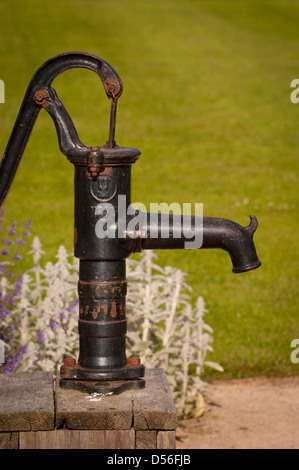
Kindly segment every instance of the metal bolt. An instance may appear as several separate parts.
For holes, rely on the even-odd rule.
[[[37,94],[35,98],[36,98],[36,101],[40,101],[39,102],[43,100],[44,98],[44,96],[40,93],[38,94]]]
[[[140,358],[129,358],[127,361],[127,365],[130,366],[138,366],[142,363],[141,362]]]
[[[49,99],[49,94],[44,90],[39,90],[41,91],[37,91],[34,96],[34,101],[40,105],[43,106],[45,106],[47,102],[50,98]]]
[[[69,358],[64,358],[63,365],[65,366],[72,367],[76,365],[76,359],[68,357]]]
[[[91,175],[91,176],[95,177],[98,176],[99,172],[100,172],[100,168],[95,166],[91,166],[90,168],[89,166],[89,171]]]

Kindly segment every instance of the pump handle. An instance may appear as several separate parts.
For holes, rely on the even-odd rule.
[[[102,81],[107,97],[112,100],[112,122],[110,122],[110,133],[109,140],[112,141],[114,132],[116,103],[122,93],[123,87],[121,80],[117,73],[112,66],[102,59],[92,54],[81,52],[68,52],[56,56],[47,61],[36,71],[29,84],[8,143],[0,165],[0,207],[5,199],[11,185],[41,107],[36,105],[34,97],[39,90],[50,86],[53,80],[59,75],[65,71],[72,68],[84,68],[89,69],[98,74]]]

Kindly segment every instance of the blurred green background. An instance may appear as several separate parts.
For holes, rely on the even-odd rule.
[[[0,105],[0,147],[3,154],[27,87],[33,74],[42,63],[59,53],[71,51],[86,51],[102,57],[116,69],[125,86],[118,108],[116,138],[118,145],[139,148],[142,156],[132,169],[132,201],[142,202],[148,207],[151,202],[203,202],[205,215],[229,218],[246,226],[252,213],[260,220],[255,241],[262,268],[245,274],[232,274],[230,257],[220,250],[187,251],[162,251],[158,252],[160,264],[176,266],[188,273],[187,281],[193,288],[192,297],[203,296],[207,306],[206,322],[214,328],[214,352],[208,358],[220,363],[225,369],[224,374],[207,369],[205,379],[262,375],[298,375],[299,365],[290,361],[292,339],[299,338],[298,289],[298,196],[299,106],[290,101],[290,82],[299,76],[299,2],[280,0],[265,1],[155,0],[1,0],[0,5],[0,77],[6,84],[6,103]],[[70,252],[73,248],[73,167],[59,151],[55,128],[48,114],[41,111],[4,207],[7,223],[16,220],[21,224],[30,216],[33,220],[32,233],[41,237],[47,260],[53,258],[60,244],[64,244]],[[98,76],[88,70],[71,70],[58,77],[52,84],[75,123],[80,139],[87,145],[103,145],[108,138],[109,104]]]

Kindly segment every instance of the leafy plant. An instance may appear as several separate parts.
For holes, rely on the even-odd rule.
[[[27,351],[27,345],[23,343],[19,339],[23,318],[19,306],[20,299],[22,294],[23,284],[23,276],[14,274],[13,268],[16,263],[22,259],[21,250],[23,246],[27,243],[25,238],[30,235],[30,229],[31,221],[29,218],[22,228],[22,233],[18,236],[17,229],[17,221],[12,223],[6,235],[2,240],[2,248],[0,252],[0,340],[4,341],[6,362],[1,368],[2,372],[10,372],[16,369],[20,364],[20,362]],[[3,214],[3,209],[0,209],[0,232],[3,232],[2,225],[4,221]]]
[[[146,251],[137,259],[128,259],[127,264],[128,294],[127,299],[128,332],[127,337],[127,356],[140,356],[144,365],[149,368],[162,368],[166,371],[176,405],[182,416],[200,414],[204,384],[201,377],[205,365],[222,371],[220,364],[206,360],[206,355],[212,351],[213,331],[204,321],[205,305],[202,297],[198,297],[195,307],[191,305],[189,294],[191,289],[186,282],[186,274],[179,269],[167,266],[163,268],[156,263],[157,255],[151,251]],[[7,257],[0,267],[1,280],[0,313],[1,328],[0,337],[6,346],[6,360],[0,369],[3,372],[18,372],[30,370],[56,370],[62,363],[64,356],[78,357],[78,299],[77,294],[78,262],[72,255],[68,255],[64,246],[59,247],[56,257],[56,262],[47,262],[43,268],[42,263],[43,250],[38,236],[33,238],[31,253],[33,260],[33,267],[20,276],[15,276],[10,268],[20,258],[19,249],[26,244],[23,238],[16,238],[16,221],[9,230],[8,237],[3,239],[2,257]],[[29,234],[29,220],[24,227],[23,236]],[[7,247],[14,247],[13,254]]]
[[[195,307],[192,306],[188,293],[192,290],[185,280],[186,276],[180,269],[167,266],[163,268],[156,263],[157,255],[151,251],[145,251],[138,260],[128,260],[128,298],[127,302],[128,322],[128,351],[133,355],[139,355],[146,367],[155,368],[165,368],[177,409],[184,415],[200,413],[202,399],[201,394],[205,384],[201,379],[201,375],[205,366],[209,366],[220,371],[224,370],[219,364],[206,360],[207,353],[212,351],[213,329],[204,322],[205,306],[203,297],[198,297]]]

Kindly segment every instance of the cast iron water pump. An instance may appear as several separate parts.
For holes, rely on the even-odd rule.
[[[260,266],[253,241],[253,235],[257,227],[257,219],[250,215],[251,222],[246,228],[228,219],[205,217],[199,222],[197,216],[183,216],[169,216],[167,221],[160,215],[153,219],[150,213],[143,213],[144,225],[139,227],[140,213],[129,210],[131,203],[131,165],[139,158],[140,150],[116,146],[115,139],[115,125],[117,101],[122,92],[122,83],[116,71],[103,59],[87,53],[71,52],[54,57],[42,65],[33,76],[26,93],[0,166],[0,206],[6,197],[39,111],[43,108],[50,114],[56,127],[60,149],[74,166],[75,207],[74,212],[74,254],[80,261],[78,289],[79,299],[79,362],[71,358],[65,360],[60,370],[60,386],[88,392],[96,391],[104,394],[119,393],[126,389],[144,387],[144,366],[135,358],[127,360],[126,353],[126,260],[132,253],[146,249],[184,249],[191,236],[181,231],[178,236],[177,226],[189,225],[195,239],[201,230],[202,240],[201,248],[216,248],[225,250],[230,254],[235,274],[251,270]],[[72,120],[51,85],[52,81],[65,70],[76,67],[90,69],[97,73],[101,79],[107,96],[111,101],[109,138],[105,145],[98,147],[87,147],[80,141]],[[95,234],[100,215],[103,215],[109,204],[122,227],[111,226],[112,236],[100,237]],[[119,199],[125,201],[120,212]]]

